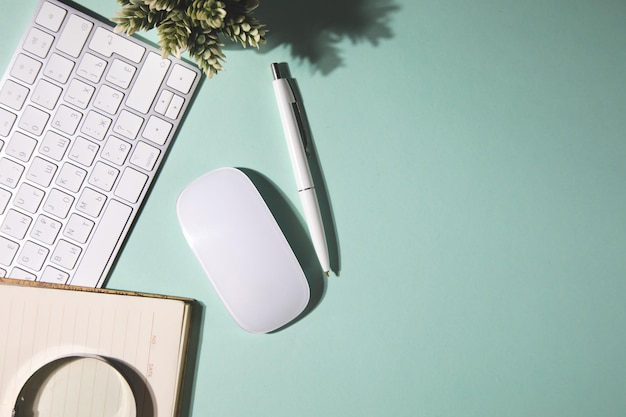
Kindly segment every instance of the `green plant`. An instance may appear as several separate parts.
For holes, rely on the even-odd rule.
[[[223,69],[222,63],[225,59],[222,39],[226,38],[245,47],[247,46],[258,47],[265,42],[265,27],[250,14],[258,6],[259,0],[117,0],[123,6],[112,20],[116,23],[115,32],[132,34],[138,31],[146,31],[156,28],[163,57],[173,54],[179,58],[185,50],[209,78]]]

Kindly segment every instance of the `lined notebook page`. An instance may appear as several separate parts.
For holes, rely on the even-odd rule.
[[[11,285],[0,284],[0,416],[10,416],[19,392],[24,384],[33,373],[46,364],[59,358],[74,355],[96,355],[116,359],[134,369],[147,384],[148,392],[136,401],[152,401],[157,415],[162,416],[174,415],[181,377],[187,325],[189,318],[189,303],[182,300]]]

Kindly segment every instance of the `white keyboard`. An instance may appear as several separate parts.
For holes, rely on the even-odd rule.
[[[193,65],[171,57],[163,60],[158,49],[135,38],[114,33],[109,22],[55,0],[44,0],[40,4],[2,79],[0,86],[0,276],[79,286],[101,287],[133,222],[170,145],[201,78],[200,71]]]

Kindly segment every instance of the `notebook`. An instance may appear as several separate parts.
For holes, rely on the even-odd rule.
[[[138,416],[176,416],[179,410],[189,341],[192,306],[196,303],[189,299],[98,289],[75,288],[50,284],[34,283],[0,278],[0,416],[11,416],[18,396],[26,383],[36,372],[51,363],[57,363],[64,358],[101,358],[117,365],[133,393]],[[103,411],[97,404],[68,405],[64,417],[83,415],[85,407]],[[97,387],[93,374],[86,372],[78,378],[73,378],[69,385]],[[87,414],[91,416],[101,415],[94,411]]]

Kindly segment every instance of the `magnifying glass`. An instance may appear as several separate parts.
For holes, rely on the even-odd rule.
[[[120,365],[101,357],[83,357],[73,356],[55,360],[38,369],[27,381],[21,390],[16,401],[12,417],[54,417],[58,416],[69,417],[139,417],[147,411],[142,409],[138,405],[132,385],[124,374],[126,370],[120,369]]]

